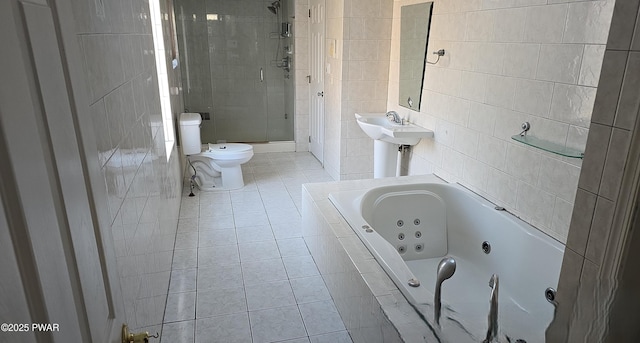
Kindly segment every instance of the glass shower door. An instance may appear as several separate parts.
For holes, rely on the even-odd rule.
[[[178,34],[181,57],[185,106],[191,112],[210,112],[210,120],[203,121],[201,129],[202,142],[249,142],[292,141],[294,137],[294,82],[293,73],[284,68],[283,58],[288,57],[289,64],[292,59],[291,49],[292,33],[282,34],[282,22],[293,15],[293,8],[281,0],[277,13],[270,12],[266,6],[271,3],[252,0],[176,0],[176,11],[183,10],[185,14],[176,13],[178,18],[184,19],[178,25]]]
[[[212,118],[215,131],[215,139],[233,142],[267,142],[267,117],[265,112],[267,92],[267,83],[264,66],[265,56],[264,22],[263,15],[265,9],[258,6],[247,6],[248,1],[225,1],[205,0],[207,13],[211,18],[208,22],[209,50],[214,113]]]

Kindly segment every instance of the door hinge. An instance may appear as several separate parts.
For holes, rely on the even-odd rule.
[[[307,75],[306,77],[308,81],[309,85],[311,82],[311,75]]]
[[[308,136],[308,142],[311,143],[311,138],[312,137]]]
[[[311,9],[309,9],[308,11],[309,15],[308,13],[309,18],[311,18]]]

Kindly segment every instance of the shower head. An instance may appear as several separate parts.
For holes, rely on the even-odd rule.
[[[279,0],[275,0],[271,5],[267,7],[269,11],[273,12],[272,13],[277,15],[278,10],[280,7],[280,2]]]

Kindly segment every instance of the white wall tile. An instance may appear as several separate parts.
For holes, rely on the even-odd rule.
[[[521,181],[518,186],[516,209],[525,213],[530,217],[533,224],[548,228],[551,224],[555,199],[553,195]]]
[[[515,208],[518,182],[515,178],[497,169],[490,169],[488,176],[487,183],[486,192],[497,200],[498,204],[511,209]]]
[[[588,127],[590,122],[592,112],[597,88],[560,84],[556,84],[553,95],[553,100],[551,107],[550,118],[577,126]]]
[[[553,81],[572,84],[577,84],[583,52],[583,46],[574,44],[548,45],[541,45],[539,61],[536,78],[540,80]]]
[[[537,186],[543,190],[555,195],[570,203],[574,203],[580,171],[580,168],[562,161],[558,159],[545,156],[541,156],[540,174],[538,180]]]
[[[524,34],[524,42],[549,43],[561,43],[567,12],[567,5],[563,4],[559,5],[554,5],[534,7],[528,8]]]
[[[527,9],[525,8],[513,8],[511,9],[507,9],[495,11],[495,15],[493,35],[493,42],[519,42],[523,41]]]
[[[509,144],[507,149],[506,162],[505,171],[510,175],[530,184],[536,184],[540,172],[541,158],[540,154],[537,153],[514,144]]]
[[[485,94],[486,74],[470,72],[462,72],[461,78],[460,91],[460,97],[470,100],[480,102],[484,101]]]
[[[506,156],[507,144],[505,141],[489,136],[485,135],[480,135],[478,141],[478,149],[477,156],[478,160],[500,170],[504,170],[505,166],[505,160]]]
[[[527,78],[530,79],[535,77],[540,47],[540,44],[507,44],[505,47],[505,53],[503,69],[502,73],[506,76]]]
[[[488,104],[506,108],[512,108],[513,101],[516,82],[516,79],[507,77],[489,75],[487,77],[485,101]]]
[[[500,109],[496,107],[488,105],[475,102],[471,102],[470,107],[469,119],[469,123],[468,127],[485,135],[493,135],[494,131],[497,113]]]
[[[466,20],[467,24],[466,26],[465,41],[488,41],[492,38],[494,27],[494,23],[496,20],[495,12],[491,11],[481,11],[477,12],[468,12]]]
[[[601,29],[604,27],[609,27],[611,22],[611,17],[613,12],[614,2],[610,1],[588,1],[570,4],[568,8],[568,12],[565,30],[563,38],[563,43],[588,43],[605,44],[607,41],[608,32]]]
[[[538,81],[522,79],[518,79],[516,85],[513,109],[522,112],[544,117],[548,117],[554,86],[551,82]]]
[[[597,87],[600,77],[601,69],[605,51],[605,45],[585,45],[584,53],[578,83],[580,85],[593,87]]]
[[[458,151],[470,157],[475,157],[478,149],[478,132],[458,126],[456,128],[456,133],[453,147]]]

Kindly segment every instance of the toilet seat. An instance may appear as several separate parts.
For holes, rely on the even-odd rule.
[[[253,148],[250,144],[233,143],[215,144],[209,143],[207,148],[202,154],[214,159],[222,160],[237,159],[241,159],[249,154],[253,155]]]

